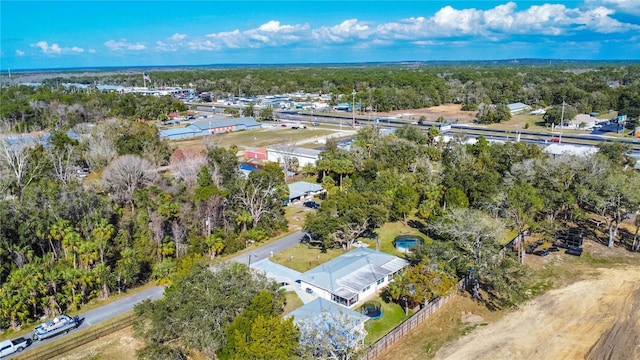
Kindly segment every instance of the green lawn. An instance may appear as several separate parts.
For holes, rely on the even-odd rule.
[[[283,315],[285,315],[297,309],[302,306],[303,306],[303,303],[295,291],[289,291],[285,293],[286,301],[284,311],[283,310]]]
[[[319,249],[311,248],[304,244],[299,244],[274,255],[270,260],[274,262],[300,272],[305,272],[336,257],[345,253],[345,251],[341,249],[329,249],[325,252],[323,252]]]
[[[370,300],[380,303],[383,314],[381,318],[377,319],[371,319],[366,322],[365,327],[367,334],[365,341],[367,344],[371,344],[380,339],[390,331],[407,319],[414,313],[410,309],[408,316],[406,316],[403,308],[398,304],[391,302],[385,302],[382,297],[379,296]],[[360,312],[360,308],[354,310]]]
[[[399,235],[418,235],[425,239],[425,243],[429,243],[431,240],[417,229],[399,222],[390,222],[385,224],[380,228],[376,230],[380,243],[380,251],[401,257],[403,257],[404,254],[396,250],[393,244],[393,240]],[[376,248],[376,242],[374,239],[364,238],[360,238],[359,240],[369,244],[369,248],[374,249]],[[420,220],[411,219],[418,222]]]

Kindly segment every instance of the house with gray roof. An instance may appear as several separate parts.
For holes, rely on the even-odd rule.
[[[267,148],[267,160],[283,164],[294,158],[297,158],[299,167],[303,167],[308,164],[315,165],[319,158],[321,150],[297,147],[281,146],[283,147],[275,147]]]
[[[321,193],[327,191],[320,184],[303,181],[300,181],[288,184],[289,192],[288,203],[295,201],[304,199]]]
[[[373,295],[386,286],[393,280],[394,275],[408,265],[407,261],[398,257],[367,248],[359,247],[302,274],[300,278],[301,289],[325,299],[350,308]]]
[[[262,126],[252,117],[243,117],[239,118],[212,118],[193,121],[186,127],[169,129],[160,131],[160,139],[176,140],[204,136],[212,134],[238,131],[245,130],[258,129]]]

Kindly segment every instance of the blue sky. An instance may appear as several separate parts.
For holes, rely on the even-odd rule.
[[[640,0],[474,1],[207,1],[40,1],[1,1],[0,5],[0,69],[37,69],[112,66],[163,66],[225,64],[349,63],[356,62],[455,60],[483,60],[525,58],[605,60],[640,60]]]

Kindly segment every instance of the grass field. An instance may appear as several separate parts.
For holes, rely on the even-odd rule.
[[[421,233],[419,229],[406,225],[401,222],[390,222],[385,224],[375,232],[378,234],[380,245],[380,251],[390,254],[402,257],[403,253],[397,251],[393,245],[393,240],[400,235],[417,235],[423,237],[426,243],[431,241],[426,235]],[[364,238],[360,238],[359,240],[369,245],[369,248],[374,249],[376,248],[376,242],[374,239]],[[413,221],[417,221],[414,218]]]
[[[176,148],[185,149],[203,149],[208,146],[216,146],[228,148],[235,144],[240,149],[259,148],[281,143],[290,143],[309,139],[313,139],[335,133],[334,130],[319,128],[311,128],[294,130],[289,128],[270,128],[271,124],[262,129],[221,134],[191,139],[172,141],[171,145]]]
[[[345,253],[345,251],[341,249],[327,249],[325,253],[319,249],[311,248],[304,244],[299,244],[295,246],[274,255],[271,259],[271,261],[300,272],[305,272],[336,257]]]

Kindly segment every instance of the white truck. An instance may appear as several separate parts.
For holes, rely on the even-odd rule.
[[[65,314],[62,314],[49,321],[37,326],[34,330],[32,340],[41,340],[57,335],[61,333],[67,333],[71,330],[77,328],[80,324],[80,320],[78,316],[74,317],[71,317]]]
[[[18,338],[13,340],[8,340],[0,342],[0,357],[4,357],[9,355],[23,351],[27,347],[31,344],[31,340],[23,337]]]

